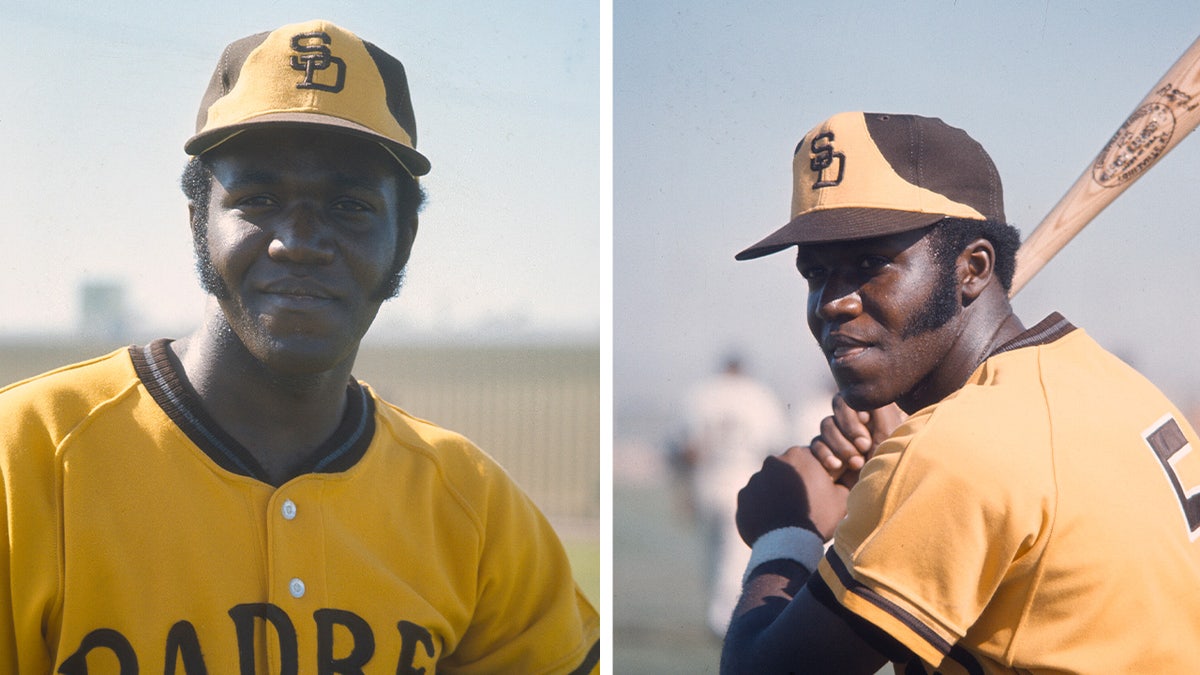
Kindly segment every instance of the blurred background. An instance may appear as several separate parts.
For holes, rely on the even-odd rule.
[[[464,433],[503,463],[542,507],[568,543],[583,588],[599,605],[600,511],[600,8],[588,0],[508,5],[370,1],[336,4],[303,0],[282,4],[217,0],[198,5],[131,0],[111,3],[2,1],[0,22],[16,60],[5,72],[4,110],[0,114],[0,232],[6,254],[0,262],[0,380],[6,383],[125,345],[190,333],[205,302],[196,280],[185,201],[177,186],[186,158],[181,145],[193,133],[198,104],[224,45],[246,35],[313,18],[332,20],[389,51],[406,65],[418,122],[418,146],[434,165],[422,183],[429,197],[401,296],[385,305],[364,343],[355,373],[393,402],[422,417]]]
[[[807,443],[832,392],[829,374],[804,322],[805,287],[789,254],[736,263],[732,256],[789,220],[792,150],[805,131],[843,109],[924,114],[965,129],[990,152],[1004,181],[1008,217],[1027,237],[1150,89],[1200,33],[1200,15],[1185,2],[1093,0],[1018,0],[1002,3],[962,0],[719,3],[673,0],[651,3],[613,0],[613,33],[613,390],[614,672],[663,673],[716,672],[719,643],[705,624],[708,532],[689,499],[690,472],[678,445],[697,385],[715,375],[726,353],[741,353],[746,371],[774,391],[790,424],[790,443]],[[1189,414],[1198,405],[1196,234],[1199,214],[1200,138],[1187,139],[1095,220],[1018,297],[1014,306],[1028,326],[1056,310],[1145,373]]]

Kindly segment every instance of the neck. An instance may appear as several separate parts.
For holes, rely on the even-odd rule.
[[[216,422],[252,453],[272,478],[288,477],[292,469],[308,457],[335,431],[344,413],[353,355],[329,370],[313,373],[279,373],[252,354],[223,319],[223,315],[210,321],[191,335],[172,344],[172,349],[182,368],[182,374],[197,393],[202,404]]]
[[[940,401],[962,387],[971,375],[994,350],[1023,332],[1024,327],[1005,297],[981,297],[969,305],[953,320],[938,330],[951,331],[950,346],[941,362],[917,387],[897,401],[900,408],[909,414]]]

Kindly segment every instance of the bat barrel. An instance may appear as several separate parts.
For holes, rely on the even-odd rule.
[[[1018,252],[1016,269],[1009,295],[1014,296],[1072,239],[1100,212],[1186,137],[1200,122],[1200,38],[1197,38],[1137,106],[1071,188],[1022,244]]]

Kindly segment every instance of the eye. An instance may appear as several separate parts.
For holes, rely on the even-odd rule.
[[[858,260],[857,266],[860,271],[871,273],[876,272],[880,270],[891,262],[887,257],[876,255],[865,255]]]
[[[240,208],[258,208],[269,207],[277,205],[277,201],[272,195],[265,193],[255,194],[239,198],[235,204]]]
[[[374,208],[368,203],[362,200],[348,197],[343,197],[335,200],[331,205],[332,209],[339,211],[354,213],[364,213],[373,212]]]
[[[827,272],[826,268],[818,265],[806,264],[798,261],[796,266],[801,277],[811,282],[823,278]]]

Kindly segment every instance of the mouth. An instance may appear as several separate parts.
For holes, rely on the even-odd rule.
[[[262,294],[282,303],[292,305],[309,305],[322,304],[337,299],[334,293],[322,285],[311,281],[298,279],[287,279],[266,284],[260,289]]]
[[[871,343],[839,333],[832,333],[822,341],[822,348],[831,366],[845,365],[863,355],[873,347]]]

